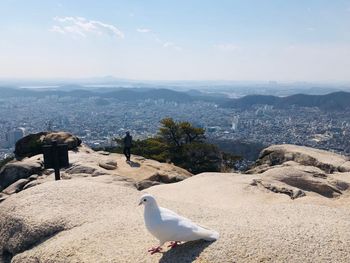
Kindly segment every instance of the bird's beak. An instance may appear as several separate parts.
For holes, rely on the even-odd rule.
[[[142,200],[141,200],[138,205],[139,207],[142,203]]]

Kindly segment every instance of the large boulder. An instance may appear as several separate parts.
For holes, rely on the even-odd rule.
[[[76,165],[78,164],[73,164],[73,165],[65,170],[66,173],[71,174],[87,174],[93,176],[97,169],[94,167],[87,164],[82,164]]]
[[[157,181],[153,181],[146,179],[145,180],[138,182],[137,182],[134,184],[137,190],[143,190],[156,185],[160,185],[161,183]]]
[[[49,133],[45,132],[41,132],[34,134],[30,134],[22,138],[16,142],[15,148],[15,152],[16,156],[21,157],[28,157],[36,155],[42,153],[42,149],[43,143],[45,136]]]
[[[274,145],[267,148],[263,150],[260,154],[259,158],[256,163],[254,168],[247,172],[250,173],[260,173],[266,171],[271,166],[280,165],[284,163],[289,161],[293,161],[299,164],[307,166],[312,166],[317,167],[327,173],[331,173],[339,171],[342,172],[350,172],[350,163],[349,158],[338,154],[322,150],[301,146],[285,144],[283,145]]]
[[[2,193],[0,193],[0,203],[5,200],[9,197],[9,195]]]
[[[29,181],[29,179],[20,179],[3,190],[3,194],[4,193],[8,195],[9,195],[20,192]]]
[[[71,150],[72,150],[76,148],[81,145],[81,139],[67,132],[51,132],[47,134],[44,139],[44,144],[51,144],[51,142],[55,140],[56,141],[59,143],[63,143],[68,144],[68,149]]]
[[[121,154],[101,154],[101,152],[96,152],[83,144],[74,151],[69,151],[69,167],[61,169],[61,179],[69,179],[79,177],[93,177],[107,175],[112,175],[118,178],[122,177],[133,182],[138,189],[143,189],[159,183],[173,183],[183,180],[192,176],[192,174],[185,170],[172,164],[164,163],[133,155],[130,162],[125,162],[125,156]],[[48,180],[53,177],[53,169],[43,170],[43,155],[37,155],[29,158],[25,158],[20,161],[13,161],[4,166],[0,171],[0,191],[16,181],[23,178],[27,178],[35,174],[45,174],[49,176]],[[34,187],[38,183],[33,183],[29,185]],[[45,181],[46,178],[41,179]]]
[[[106,160],[102,160],[99,162],[99,166],[102,168],[106,169],[107,170],[113,170],[117,169],[117,161],[113,159],[108,160],[108,159]]]
[[[30,177],[31,175],[41,173],[43,169],[43,164],[41,159],[37,159],[33,158],[29,158],[24,159],[21,161],[15,161],[8,163],[3,167],[1,168],[0,173],[0,188],[1,190],[7,187],[20,179],[25,179]]]
[[[21,158],[24,157],[28,157],[43,153],[42,152],[42,146],[49,144],[55,139],[59,144],[62,143],[68,144],[68,149],[71,150],[76,148],[81,144],[81,140],[77,137],[67,132],[59,132],[42,132],[28,135],[16,142],[15,151],[16,156]]]
[[[254,178],[251,185],[256,186],[262,186],[267,189],[276,193],[280,193],[289,195],[293,199],[307,195],[311,195],[318,194],[325,197],[331,198],[338,197],[349,190],[350,184],[341,180],[337,179],[337,177],[330,174],[326,174],[316,167],[304,166],[280,166],[274,167],[260,174]]]
[[[134,188],[113,180],[114,176],[107,176],[102,180],[103,176],[47,182],[11,196],[0,204],[0,254],[5,262],[19,263],[26,262],[143,262],[147,263],[164,262],[168,263],[177,262],[305,262],[350,262],[350,207],[349,196],[344,195],[332,200],[321,196],[292,200],[285,195],[279,195],[250,186],[250,182],[257,175],[210,173],[194,176],[179,183],[167,184],[152,187],[146,190],[155,196],[159,205],[172,210],[204,226],[217,230],[220,234],[219,240],[215,242],[198,241],[185,243],[171,249],[164,245],[163,252],[151,256],[147,252],[148,248],[158,244],[158,240],[145,229],[143,217],[143,208],[137,206],[141,193]]]
[[[125,262],[140,262],[147,254],[147,244],[152,245],[152,236],[145,237],[147,232],[143,224],[143,220],[139,213],[141,209],[136,206],[140,195],[135,188],[126,186],[118,181],[101,182],[96,178],[91,178],[55,181],[47,182],[28,189],[8,198],[0,204],[0,259],[7,257],[8,262],[117,262],[128,256]],[[132,244],[138,239],[143,241],[146,247],[141,246],[137,248],[125,245]]]
[[[287,194],[293,199],[307,195],[319,194],[319,195],[330,198],[337,197],[341,195],[349,190],[350,184],[339,179],[338,174],[350,171],[350,162],[348,157],[334,153],[322,150],[302,146],[290,145],[286,144],[284,145],[273,145],[263,150],[260,155],[253,168],[252,168],[245,173],[250,174],[255,174],[257,175],[250,185],[257,186],[261,186],[273,192]]]
[[[132,155],[130,162],[126,162],[125,155],[113,153],[106,154],[103,152],[95,152],[83,144],[77,151],[70,151],[69,154],[70,167],[62,170],[71,178],[80,176],[91,177],[106,175],[111,175],[124,177],[133,181],[137,189],[144,189],[156,184],[165,183],[174,183],[188,178],[192,176],[192,174],[184,169],[168,163],[162,163],[139,156]]]
[[[42,183],[40,180],[33,180],[35,181],[31,181],[26,184],[25,185],[22,190],[26,190],[27,189],[38,185]]]

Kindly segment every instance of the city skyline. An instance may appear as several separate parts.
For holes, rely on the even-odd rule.
[[[273,81],[290,82],[298,81],[319,82],[350,82],[350,77],[347,70],[350,66],[350,0],[297,2],[293,1],[220,1],[214,3],[210,1],[133,1],[102,1],[98,3],[89,1],[33,1],[5,0],[0,3],[0,29],[2,33],[0,44],[0,78],[69,78],[85,78],[109,75],[124,79],[145,80],[204,80]]]

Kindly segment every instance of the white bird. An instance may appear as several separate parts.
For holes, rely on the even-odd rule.
[[[183,217],[168,209],[161,207],[159,207],[154,197],[149,194],[145,194],[141,197],[139,205],[144,205],[144,215],[145,225],[148,231],[159,240],[159,247],[154,247],[148,250],[152,254],[160,252],[163,244],[168,241],[172,241],[170,247],[175,247],[180,241],[192,241],[202,239],[209,241],[216,241],[219,237],[219,233],[205,228],[196,224],[187,218]]]

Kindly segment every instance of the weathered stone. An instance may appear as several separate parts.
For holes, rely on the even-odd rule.
[[[0,187],[5,188],[20,179],[25,179],[29,177],[34,174],[40,173],[43,169],[43,165],[41,161],[39,160],[27,159],[25,159],[21,161],[11,162],[5,165],[0,171]]]
[[[101,169],[102,170],[97,170],[94,172],[93,173],[91,176],[93,177],[105,175],[109,175],[109,173]]]
[[[52,141],[55,140],[59,143],[64,143],[68,144],[68,149],[71,150],[77,148],[81,144],[81,140],[77,137],[69,133],[65,132],[39,132],[41,133],[31,134],[26,136],[18,141],[17,142],[15,148],[15,153],[17,157],[28,157],[43,153],[42,152],[42,146],[46,144],[51,144]]]
[[[26,190],[27,189],[41,184],[42,183],[38,180],[33,180],[35,181],[31,181],[26,184],[23,188],[22,190]]]
[[[156,173],[149,177],[148,180],[153,181],[157,181],[163,183],[173,183],[181,181],[187,178],[187,177],[178,174],[170,173],[166,173],[156,172]]]
[[[163,246],[164,252],[151,256],[147,255],[147,248],[158,241],[144,227],[143,209],[136,206],[142,193],[120,182],[114,182],[114,176],[81,178],[67,181],[49,182],[16,194],[0,204],[0,250],[7,262],[17,263],[28,262],[214,262],[304,262],[306,257],[308,262],[350,262],[349,204],[347,195],[342,195],[338,200],[330,201],[318,195],[293,202],[287,195],[274,194],[247,186],[252,179],[262,175],[252,175],[213,173],[207,173],[194,176],[180,183],[156,186],[145,190],[155,196],[160,206],[168,208],[202,225],[215,229],[221,234],[218,242],[197,241],[184,243],[173,249]],[[255,250],[258,244],[259,251]]]
[[[255,167],[246,172],[249,174],[261,174],[259,183],[271,191],[288,194],[292,198],[300,197],[313,192],[329,198],[336,197],[342,194],[342,191],[348,190],[349,186],[346,182],[338,180],[333,180],[330,174],[338,171],[345,172],[350,170],[349,162],[347,157],[326,151],[301,146],[291,145],[275,145],[267,148],[262,151],[255,165]],[[299,190],[303,193],[298,193]]]
[[[259,172],[263,172],[267,170],[269,165],[270,166],[280,165],[289,161],[293,161],[299,164],[307,166],[312,166],[317,167],[327,173],[332,173],[336,171],[346,172],[350,170],[350,163],[347,157],[341,155],[326,151],[302,146],[290,145],[286,144],[284,145],[274,145],[267,148],[263,150],[260,154],[259,158],[256,163],[255,166],[249,173]]]
[[[99,165],[100,167],[105,169],[108,170],[115,170],[117,167],[117,161],[115,160],[101,160],[99,163]]]
[[[256,166],[252,168],[245,172],[247,174],[255,174],[262,173],[266,171],[271,168],[271,166],[267,164],[262,164],[257,166]]]
[[[75,165],[65,170],[66,173],[71,174],[88,174],[92,175],[96,170],[96,168],[89,166],[85,165],[81,164],[83,165]]]
[[[143,190],[156,185],[160,185],[161,183],[157,181],[146,180],[142,180],[144,181],[136,182],[135,185],[136,189],[141,191],[142,190]]]
[[[20,179],[3,190],[3,194],[4,193],[8,195],[9,195],[20,192],[23,188],[29,181],[28,179]]]
[[[335,187],[337,189],[341,191],[345,191],[349,189],[350,188],[350,184],[346,182],[338,180],[330,180],[329,183]]]
[[[349,172],[350,170],[350,161],[348,161],[344,163],[339,167],[338,168],[339,172]]]
[[[36,155],[42,153],[43,140],[48,133],[46,132],[42,132],[34,134],[30,134],[22,138],[16,142],[15,148],[15,152],[16,156],[20,157],[24,157],[26,156],[28,157]]]
[[[97,151],[97,153],[103,155],[107,156],[111,154],[110,153],[105,151]]]
[[[131,162],[126,162],[123,154],[112,153],[109,155],[104,155],[94,151],[82,144],[77,151],[70,151],[69,153],[70,167],[61,171],[71,175],[71,179],[82,175],[89,177],[92,177],[104,175],[112,175],[119,176],[131,179],[134,183],[146,180],[157,181],[167,183],[177,182],[188,178],[192,176],[192,174],[184,169],[183,169],[172,164],[165,163],[161,163],[157,161],[148,159],[134,155],[132,155]]]
[[[316,193],[328,198],[332,198],[341,195],[343,191],[347,190],[350,186],[345,182],[332,179],[331,175],[323,174],[319,168],[299,165],[300,166],[275,166],[260,174],[260,178],[252,181],[251,185],[261,185],[270,190],[277,193],[283,193],[288,195],[293,199],[307,195],[308,193]]]
[[[2,193],[0,193],[0,203],[5,200],[9,197],[9,195]]]
[[[116,223],[107,218],[113,218],[112,214],[117,215],[117,221],[121,219],[129,221],[134,217],[123,211],[123,208],[131,205],[139,198],[139,194],[134,188],[126,187],[120,183],[111,184],[101,183],[97,181],[80,178],[76,180],[48,182],[21,192],[17,195],[18,197],[6,204],[6,202],[1,203],[0,216],[0,262],[1,260],[3,251],[7,251],[14,256],[19,253],[27,251],[35,245],[42,245],[46,239],[50,238],[64,230],[81,229],[83,234],[84,223],[92,224],[91,229],[97,230],[95,225],[105,222],[103,227],[99,227],[97,232],[111,229],[111,225]],[[119,212],[115,214],[114,207],[118,207]],[[28,262],[28,260],[19,260],[16,262]],[[143,227],[140,221],[139,230]],[[44,263],[49,261],[43,258]],[[89,262],[97,262],[90,259]]]
[[[80,146],[82,141],[78,137],[71,134],[67,132],[61,132],[52,132],[47,134],[44,139],[44,144],[51,144],[51,142],[55,140],[56,141],[60,144],[60,143],[64,143],[68,145],[68,149],[71,150],[72,150]]]
[[[38,174],[34,174],[32,175],[28,178],[30,181],[37,180],[39,176]]]
[[[141,156],[135,156],[134,159],[138,161],[144,161],[147,159]]]
[[[275,193],[279,193],[288,195],[292,199],[296,199],[296,198],[305,196],[305,192],[297,188],[291,187],[287,187],[279,185],[275,185],[270,183],[267,183],[261,180],[253,179],[253,181],[249,184],[253,186],[258,186],[260,185],[265,188]]]

